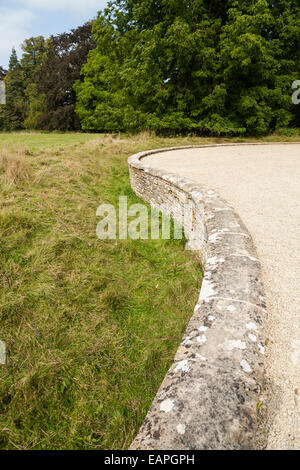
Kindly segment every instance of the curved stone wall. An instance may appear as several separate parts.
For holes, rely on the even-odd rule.
[[[132,188],[140,197],[154,206],[163,207],[164,212],[178,219],[183,205],[189,202],[193,208],[191,215],[193,223],[188,223],[184,231],[191,247],[200,254],[205,272],[199,299],[173,363],[158,392],[138,435],[130,449],[168,450],[221,449],[254,449],[258,447],[257,410],[264,372],[264,318],[266,313],[265,296],[261,278],[261,268],[251,236],[238,215],[228,203],[220,198],[215,191],[167,172],[151,168],[144,159],[147,155],[177,149],[172,148],[140,153],[129,158],[129,165]]]

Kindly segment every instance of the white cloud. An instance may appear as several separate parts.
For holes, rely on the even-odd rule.
[[[31,25],[35,17],[34,13],[24,9],[16,10],[0,9],[0,15],[1,19],[0,26],[0,65],[5,65],[6,60],[9,50],[9,54],[13,46],[18,50],[20,50],[20,46],[26,37],[30,37],[32,35],[30,33]]]
[[[77,13],[82,14],[90,11],[95,9],[95,13],[105,7],[107,1],[103,0],[17,0],[17,3],[24,7],[42,11],[67,11],[71,13]]]

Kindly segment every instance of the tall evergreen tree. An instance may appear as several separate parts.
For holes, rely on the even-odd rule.
[[[42,35],[37,37],[32,37],[24,41],[21,47],[23,52],[22,57],[20,62],[23,70],[24,78],[27,83],[31,81],[36,70],[41,66],[46,55],[47,47],[45,38]]]
[[[9,65],[9,69],[5,79],[6,87],[6,101],[4,123],[4,128],[8,130],[22,129],[25,116],[26,108],[24,77],[21,65],[18,60],[15,48],[13,48],[10,58]]]
[[[24,80],[26,103],[27,103],[26,116],[24,123],[25,128],[36,129],[39,127],[39,122],[45,111],[45,96],[41,93],[38,92],[37,80],[36,76],[40,68],[46,59],[47,55],[47,40],[42,36],[28,38],[23,42],[22,47],[23,52],[21,60],[21,64],[24,76]]]

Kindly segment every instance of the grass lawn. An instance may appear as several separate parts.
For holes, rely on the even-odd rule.
[[[220,141],[216,139],[184,138],[165,139],[145,134],[133,137],[86,134],[71,134],[14,133],[0,135],[0,339],[7,344],[7,365],[0,365],[0,449],[116,449],[129,448],[171,363],[199,295],[202,267],[193,254],[185,251],[183,241],[102,241],[96,238],[96,209],[100,203],[117,204],[120,195],[128,196],[129,204],[140,202],[129,186],[127,156],[139,151],[154,148]],[[294,140],[274,136],[268,140]]]

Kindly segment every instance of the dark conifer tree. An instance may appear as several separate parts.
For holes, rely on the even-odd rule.
[[[24,123],[26,108],[25,94],[24,77],[22,68],[18,60],[15,48],[13,48],[10,58],[8,72],[5,78],[6,88],[6,102],[3,123],[3,127],[7,130],[16,130],[22,128]]]

